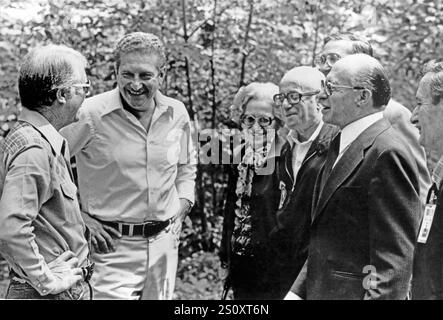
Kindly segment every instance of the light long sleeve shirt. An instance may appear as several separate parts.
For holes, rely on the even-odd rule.
[[[162,95],[158,90],[154,98],[156,105],[148,132],[137,119],[123,108],[118,88],[87,99],[79,111],[79,121],[61,130],[61,134],[67,139],[72,155],[76,156],[79,188],[82,210],[95,217],[104,221],[115,221],[129,223],[142,223],[148,221],[163,221],[177,215],[180,210],[180,197],[194,202],[194,192],[196,172],[196,155],[191,135],[192,129],[188,113],[182,102]]]
[[[383,118],[383,112],[380,111],[369,115],[355,121],[349,124],[343,128],[341,132],[340,141],[339,154],[333,166],[335,166],[348,148],[358,137],[362,133],[373,124]]]
[[[324,122],[320,121],[317,128],[309,138],[307,141],[301,142],[297,139],[297,135],[295,131],[290,131],[287,138],[292,148],[292,167],[293,171],[294,183],[297,181],[297,177],[298,173],[309,150],[313,142],[318,136],[323,126]]]
[[[44,295],[48,293],[48,285],[51,280],[51,272],[47,264],[69,249],[75,254],[79,261],[79,266],[85,265],[89,254],[88,245],[85,235],[86,228],[82,219],[77,198],[77,189],[70,176],[67,159],[68,155],[63,153],[63,147],[64,139],[48,121],[38,113],[24,108],[18,122],[5,139],[0,151],[0,253],[7,261],[12,269],[22,278],[31,284],[40,294]]]

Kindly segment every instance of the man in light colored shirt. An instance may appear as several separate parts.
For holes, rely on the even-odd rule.
[[[88,258],[89,253],[87,240],[85,236],[86,228],[83,222],[77,198],[77,190],[70,173],[69,154],[66,142],[57,131],[74,121],[76,114],[84,99],[89,86],[85,72],[86,60],[79,52],[64,46],[50,45],[33,49],[25,58],[20,70],[19,83],[20,98],[23,108],[17,122],[7,136],[0,150],[0,252],[10,266],[12,278],[6,295],[6,299],[81,299],[89,296],[89,289],[84,280],[88,281],[90,273]]]
[[[324,166],[317,180],[314,196],[315,207],[311,226],[308,259],[291,290],[294,296],[309,299],[329,300],[334,299],[406,299],[409,295],[416,237],[421,219],[419,191],[419,181],[417,165],[405,141],[383,116],[383,112],[390,98],[390,86],[384,69],[376,59],[364,54],[347,55],[334,64],[323,85],[323,90],[319,97],[324,121],[339,126],[343,131],[332,140]]]
[[[418,131],[410,122],[411,112],[405,107],[391,98],[383,112],[384,116],[399,133],[401,138],[404,139],[416,161],[419,172],[420,182],[420,197],[423,207],[426,200],[427,193],[431,184],[426,158],[425,151],[420,145],[418,141],[419,135]],[[342,58],[352,54],[361,53],[373,56],[373,49],[369,41],[364,37],[349,33],[333,34],[325,39],[322,51],[317,58],[317,67],[326,75],[329,73],[333,65]]]
[[[62,133],[69,142],[71,154],[76,156],[81,204],[86,224],[91,228],[94,248],[92,259],[96,264],[96,271],[92,279],[97,299],[172,299],[178,260],[178,242],[182,221],[194,202],[194,183],[196,168],[190,134],[190,121],[187,111],[181,102],[163,95],[159,89],[165,74],[166,57],[163,45],[157,36],[139,32],[126,35],[119,41],[115,50],[116,74],[118,88],[103,93],[86,100],[79,113],[80,121],[66,128]]]
[[[304,66],[294,68],[286,73],[279,84],[280,93],[274,96],[274,101],[283,114],[286,126],[291,130],[288,135],[288,141],[283,148],[281,160],[277,172],[280,185],[280,205],[277,214],[277,226],[271,231],[271,236],[275,242],[275,257],[278,261],[279,269],[274,272],[279,275],[283,294],[282,299],[289,290],[306,260],[311,220],[312,200],[316,178],[325,160],[330,141],[338,133],[338,127],[322,123],[321,107],[316,100],[321,88],[321,84],[325,77],[321,72],[311,67]]]

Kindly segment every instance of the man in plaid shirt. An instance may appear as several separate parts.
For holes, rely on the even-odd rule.
[[[32,50],[25,58],[20,70],[19,89],[23,109],[16,124],[8,134],[0,149],[0,253],[8,262],[11,272],[11,281],[6,295],[7,299],[82,299],[88,296],[89,290],[86,282],[90,276],[91,269],[88,265],[89,248],[85,235],[86,229],[80,213],[76,187],[73,182],[69,162],[68,148],[65,139],[57,132],[63,127],[73,122],[89,88],[85,72],[86,60],[81,54],[74,50],[64,46],[49,45]]]

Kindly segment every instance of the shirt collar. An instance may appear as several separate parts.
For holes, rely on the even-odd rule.
[[[49,122],[46,118],[39,113],[35,111],[25,108],[23,108],[18,118],[20,120],[26,122],[30,124],[43,135],[50,144],[52,148],[56,154],[61,154],[61,150],[64,139],[59,133]]]
[[[340,140],[340,148],[339,153],[342,153],[359,135],[373,124],[379,120],[383,118],[383,112],[381,111],[369,115],[353,122],[349,124],[342,129]]]
[[[107,104],[107,106],[102,115],[103,116],[117,110],[123,110],[123,104],[121,98],[120,91],[117,87],[111,91],[110,98]],[[167,97],[162,94],[158,89],[155,95],[154,99],[156,103],[156,107],[161,113],[168,112],[172,118],[174,108],[169,104]]]
[[[443,156],[438,162],[434,169],[432,174],[432,178],[433,182],[437,185],[437,188],[440,188],[440,186],[443,180]]]
[[[295,130],[291,130],[288,135],[287,138],[292,148],[295,144],[304,144],[313,142],[318,136],[324,124],[325,123],[321,120],[315,131],[313,133],[309,138],[309,139],[303,142],[300,142],[297,137],[298,134],[297,133]]]

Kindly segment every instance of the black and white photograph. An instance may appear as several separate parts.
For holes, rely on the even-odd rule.
[[[132,0],[0,0],[0,300],[176,300],[169,314],[204,318],[213,315],[272,315],[272,301],[305,300],[443,300],[443,0]],[[220,305],[189,304],[194,301],[218,301]]]

